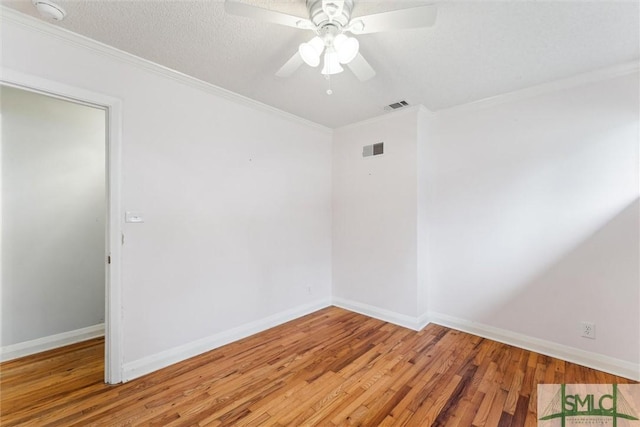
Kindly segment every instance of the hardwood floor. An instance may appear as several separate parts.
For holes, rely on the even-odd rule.
[[[158,426],[430,426],[536,426],[536,387],[537,383],[632,383],[626,379],[432,324],[417,332],[337,308],[331,307],[124,384],[110,386],[103,383],[103,341],[98,339],[0,364],[0,425],[103,426],[147,425]]]

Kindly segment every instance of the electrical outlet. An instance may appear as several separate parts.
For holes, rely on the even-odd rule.
[[[592,322],[588,322],[584,321],[580,323],[581,327],[581,336],[586,338],[595,339],[595,324]]]

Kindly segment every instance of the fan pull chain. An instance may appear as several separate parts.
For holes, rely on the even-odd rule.
[[[331,87],[331,84],[330,75],[326,74],[325,77],[327,83],[327,87],[326,91],[327,95],[332,95],[333,91]]]

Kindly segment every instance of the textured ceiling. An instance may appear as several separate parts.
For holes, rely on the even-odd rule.
[[[378,73],[372,80],[361,82],[348,70],[331,78],[333,95],[326,95],[326,82],[318,70],[304,65],[291,77],[283,79],[273,75],[297,49],[298,44],[311,38],[312,32],[254,21],[247,18],[225,15],[223,1],[194,1],[58,0],[69,14],[63,22],[54,24],[144,58],[323,125],[336,127],[382,114],[384,105],[404,99],[411,104],[421,104],[434,111],[470,102],[640,58],[640,14],[638,1],[437,1],[438,15],[435,27],[359,36],[362,53]],[[354,16],[433,3],[421,1],[356,1]],[[305,0],[243,0],[248,3],[283,12],[306,17]],[[2,4],[34,16],[38,16],[29,0],[0,0]]]

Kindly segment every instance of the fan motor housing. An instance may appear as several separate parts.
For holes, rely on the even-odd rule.
[[[344,0],[344,6],[341,14],[335,17],[330,21],[329,17],[323,9],[323,0],[306,0],[306,4],[309,14],[310,19],[316,27],[321,28],[325,25],[331,22],[333,24],[337,26],[344,27],[349,23],[354,4],[353,0]]]

